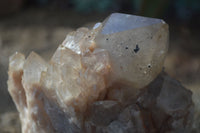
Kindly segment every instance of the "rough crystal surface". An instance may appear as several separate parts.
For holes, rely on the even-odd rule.
[[[167,24],[163,21],[159,19],[148,18],[124,14],[115,13],[110,16],[102,23],[97,23],[92,29],[84,28],[80,28],[73,32],[69,33],[63,43],[59,46],[49,62],[44,61],[40,56],[33,52],[25,59],[24,54],[16,53],[10,57],[9,72],[8,89],[18,109],[22,125],[22,132],[25,133],[113,133],[133,133],[166,132],[189,132],[193,114],[193,104],[191,98],[191,92],[186,89],[178,82],[162,72],[163,62],[168,46],[168,31]]]

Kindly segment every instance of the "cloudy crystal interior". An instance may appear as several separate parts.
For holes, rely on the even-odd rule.
[[[161,72],[163,65],[164,59],[166,55],[168,47],[168,26],[163,20],[131,15],[124,14],[118,13],[114,13],[109,16],[102,24],[102,28],[95,38],[95,42],[99,48],[105,49],[109,52],[111,60],[112,70],[113,77],[118,81],[125,82],[125,84],[129,84],[136,88],[141,88],[147,85]]]

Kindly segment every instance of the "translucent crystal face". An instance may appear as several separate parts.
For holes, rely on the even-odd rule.
[[[78,106],[79,109],[84,110],[85,105],[99,97],[99,93],[106,90],[104,78],[105,75],[108,75],[110,68],[109,54],[106,50],[102,49],[95,49],[95,44],[93,40],[101,25],[101,24],[95,28],[91,30],[84,28],[80,28],[73,32],[69,33],[64,41],[58,48],[51,59],[47,71],[43,72],[43,76],[42,85],[48,89],[47,93],[56,93],[56,96],[54,96],[58,103],[64,108],[67,104],[69,105]]]
[[[112,13],[108,18],[104,20],[103,25],[104,23],[104,27],[102,29],[101,33],[104,34],[113,34],[113,33],[125,31],[143,27],[153,25],[153,24],[166,23],[163,20],[159,19],[150,18],[139,16],[125,14],[119,13]]]
[[[47,63],[38,55],[36,53],[32,52],[28,57],[25,62],[23,68],[23,74],[22,81],[25,88],[31,88],[33,84],[39,84],[40,82],[41,77],[41,73],[47,70]]]
[[[102,28],[95,38],[95,42],[98,48],[106,49],[109,53],[111,60],[112,75],[115,80],[129,84],[136,88],[141,88],[145,86],[151,82],[161,71],[163,66],[164,59],[168,48],[168,26],[163,20],[150,18],[131,15],[116,13],[114,13],[107,18],[103,23]]]

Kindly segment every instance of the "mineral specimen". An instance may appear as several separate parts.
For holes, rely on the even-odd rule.
[[[76,31],[69,33],[63,43],[59,46],[49,62],[45,62],[40,56],[33,52],[25,59],[24,54],[16,53],[10,57],[9,70],[8,89],[18,109],[22,125],[22,132],[25,133],[85,133],[132,133],[167,132],[189,132],[193,114],[193,106],[191,98],[191,92],[180,85],[180,83],[172,79],[162,71],[163,64],[168,45],[168,26],[163,20],[124,14],[114,13],[109,16],[103,23],[98,23],[91,29],[85,28],[81,28]]]

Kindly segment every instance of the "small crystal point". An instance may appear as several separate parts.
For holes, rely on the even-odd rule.
[[[39,84],[40,82],[41,77],[41,73],[47,70],[47,64],[39,55],[34,52],[31,52],[29,56],[27,58],[24,64],[23,73],[22,81],[24,86],[26,87],[24,88],[28,88],[30,87],[34,84]]]

